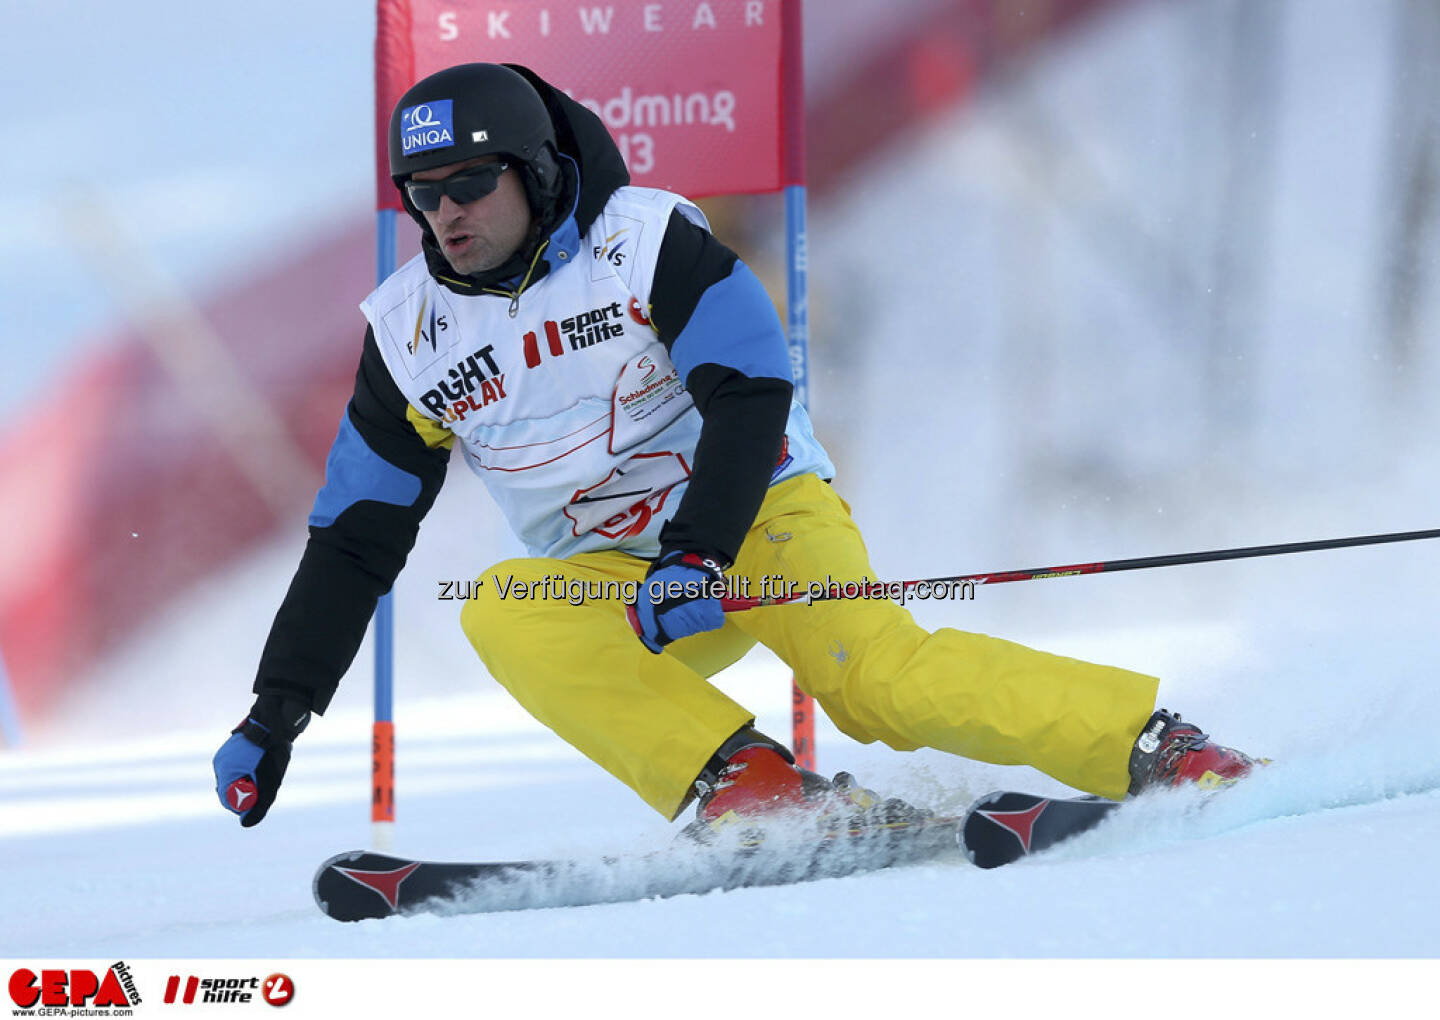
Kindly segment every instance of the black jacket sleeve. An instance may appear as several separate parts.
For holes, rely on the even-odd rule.
[[[310,519],[310,536],[296,574],[276,616],[263,651],[253,689],[257,695],[277,694],[300,702],[318,713],[324,711],[359,647],[379,597],[390,589],[414,544],[420,522],[431,507],[445,477],[449,455],[448,442],[431,448],[407,417],[407,402],[385,368],[373,334],[367,330],[353,394],[327,464],[325,483]]]
[[[651,321],[680,371],[703,421],[689,485],[675,516],[661,529],[662,554],[673,549],[700,552],[732,564],[758,512],[782,451],[793,387],[783,329],[763,286],[730,249],[676,211],[671,215],[661,247],[651,292]]]

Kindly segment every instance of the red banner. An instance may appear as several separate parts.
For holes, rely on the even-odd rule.
[[[676,191],[689,196],[770,191],[803,181],[800,81],[800,0],[621,0],[611,3],[545,0],[464,4],[448,0],[378,0],[376,55],[377,208],[400,209],[397,192],[389,178],[386,133],[391,112],[402,93],[417,80],[445,67],[468,62],[517,63],[528,67],[600,115],[621,149],[635,184]]]

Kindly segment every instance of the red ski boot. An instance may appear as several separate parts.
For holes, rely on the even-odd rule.
[[[1161,709],[1154,713],[1139,736],[1131,754],[1129,767],[1132,781],[1128,792],[1133,795],[1153,786],[1178,786],[1193,782],[1205,790],[1229,785],[1248,775],[1257,764],[1268,764],[1269,759],[1256,759],[1236,750],[1213,743],[1207,735],[1193,724],[1182,722],[1180,715]]]
[[[787,749],[748,727],[727,741],[694,784],[699,798],[696,821],[687,826],[683,835],[704,842],[731,826],[746,826],[739,831],[742,842],[756,845],[764,840],[766,824],[792,819],[812,822],[817,831],[848,832],[883,826],[899,827],[930,816],[929,812],[893,798],[885,800],[857,784],[849,773],[838,773],[833,781],[797,767]]]
[[[714,831],[737,821],[806,811],[808,806],[803,774],[776,749],[764,745],[744,748],[730,756],[707,792],[702,793],[696,816]]]

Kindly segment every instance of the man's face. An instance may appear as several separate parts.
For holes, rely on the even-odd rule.
[[[438,210],[422,212],[449,263],[458,274],[467,275],[485,272],[504,264],[521,246],[531,230],[532,218],[517,166],[503,172],[494,192],[473,202],[458,205],[448,194],[442,196]],[[416,180],[441,180],[461,171],[481,164],[499,162],[499,157],[488,155],[417,172],[411,176]]]

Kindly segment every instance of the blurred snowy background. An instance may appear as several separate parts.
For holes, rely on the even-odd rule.
[[[1440,322],[1440,7],[1425,0],[816,1],[807,5],[813,412],[883,578],[930,576],[1440,526],[1436,436]],[[6,8],[0,40],[6,190],[0,201],[0,647],[17,700],[23,748],[0,751],[0,840],[41,875],[73,831],[104,830],[123,843],[157,824],[183,845],[240,849],[208,786],[208,756],[245,707],[259,649],[304,543],[304,519],[352,377],[364,323],[355,306],[373,284],[371,12],[366,4],[108,5],[23,0]],[[1440,786],[1422,724],[1436,712],[1435,544],[1414,544],[982,589],[974,602],[921,605],[922,622],[977,630],[1162,675],[1162,697],[1238,747],[1351,773],[1303,801],[1307,809]],[[461,635],[453,603],[435,601],[436,580],[468,577],[517,551],[475,480],[457,463],[397,590],[397,709],[403,850],[432,856],[573,851],[577,834],[554,821],[525,832],[484,824],[492,809],[567,817],[579,789],[603,805],[573,824],[653,841],[665,828],[630,796],[506,704]],[[369,642],[327,717],[307,734],[277,811],[250,843],[286,860],[296,831],[307,831],[297,882],[321,856],[367,839]],[[823,728],[821,767],[852,769],[935,802],[1043,780],[932,756],[860,748]],[[1432,881],[1401,926],[1346,899],[1346,942],[1292,917],[1271,952],[1435,954]],[[783,233],[778,197],[707,201],[714,223],[783,298]],[[721,680],[776,734],[787,732],[788,674],[759,652]],[[238,392],[267,413],[244,425],[275,472],[259,471],[210,429]],[[1116,926],[1094,945],[1015,936],[995,953],[1146,953]],[[364,955],[303,928],[292,951]],[[923,942],[880,929],[867,947],[920,955]],[[1226,911],[1279,909],[1252,888],[1220,900]],[[641,930],[622,955],[685,952]],[[773,941],[759,951],[844,953],[844,944]],[[175,954],[176,928],[157,915],[149,951]],[[40,940],[47,951],[74,949],[63,914]],[[1434,794],[1403,810],[1434,819]],[[198,368],[176,350],[218,351]],[[963,939],[937,951],[991,952]]]

